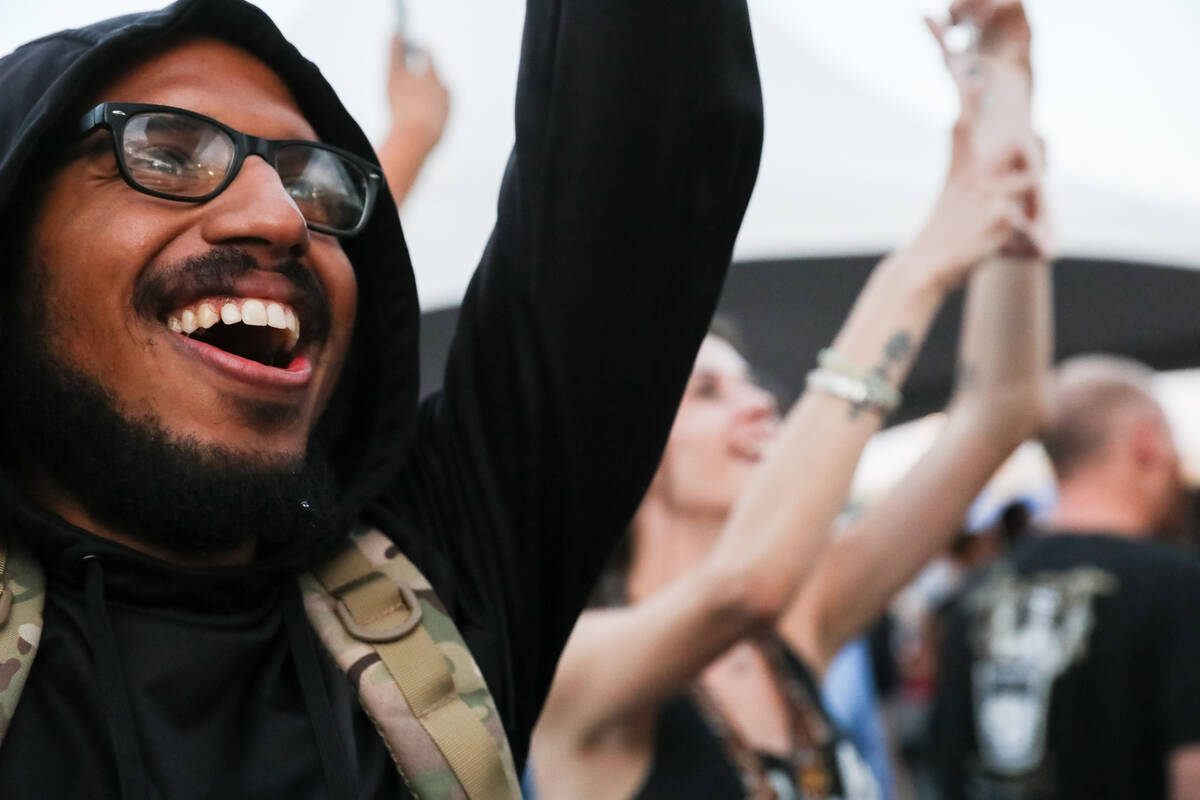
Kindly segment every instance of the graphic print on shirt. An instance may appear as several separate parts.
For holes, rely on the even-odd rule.
[[[1120,583],[1112,573],[1093,567],[1080,567],[1060,572],[1040,572],[1022,579],[1005,563],[967,596],[966,605],[970,621],[969,637],[974,657],[971,670],[972,699],[979,754],[984,766],[997,775],[1013,778],[1031,774],[1042,764],[1045,754],[1048,713],[1054,681],[1067,669],[1084,658],[1095,619],[1093,601],[1097,596],[1117,593]]]

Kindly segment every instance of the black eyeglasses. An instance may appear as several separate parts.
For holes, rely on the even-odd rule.
[[[383,175],[375,164],[343,149],[308,140],[270,140],[248,135],[204,115],[174,107],[148,104],[105,102],[91,110],[80,120],[79,133],[84,137],[102,126],[111,131],[119,170],[129,186],[148,195],[178,201],[201,203],[216,197],[232,183],[248,155],[259,155],[278,172],[285,190],[295,202],[310,229],[338,236],[351,236],[361,231],[369,218]]]

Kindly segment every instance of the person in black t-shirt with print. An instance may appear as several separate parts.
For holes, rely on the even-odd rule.
[[[972,583],[951,610],[943,646],[934,724],[942,758],[940,777],[946,799],[1035,800],[1042,798],[1200,798],[1200,627],[1194,615],[1200,607],[1200,564],[1193,555],[1155,540],[1167,538],[1185,519],[1186,496],[1177,453],[1165,415],[1148,390],[1150,371],[1136,362],[1090,355],[1066,362],[1057,373],[1045,446],[1060,483],[1060,500],[1045,535],[1035,536]]]

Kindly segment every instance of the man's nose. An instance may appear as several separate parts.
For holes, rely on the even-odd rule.
[[[235,244],[265,247],[272,258],[296,258],[306,253],[310,243],[310,236],[306,221],[284,186],[276,170],[258,155],[246,158],[233,182],[217,197],[209,202],[202,228],[202,236],[211,244]]]

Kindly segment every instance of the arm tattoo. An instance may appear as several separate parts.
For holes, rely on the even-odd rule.
[[[874,368],[873,373],[883,380],[889,380],[894,367],[906,363],[913,353],[913,345],[910,337],[905,331],[899,331],[891,336],[885,345],[883,360]]]
[[[956,391],[962,393],[970,392],[976,388],[979,382],[979,372],[977,368],[974,364],[963,362],[957,367]]]
[[[881,380],[890,382],[892,373],[897,366],[905,364],[912,357],[914,349],[912,339],[906,331],[898,331],[889,338],[884,347],[883,359],[872,369],[871,374]],[[850,408],[850,418],[855,419],[864,408],[853,404]]]

